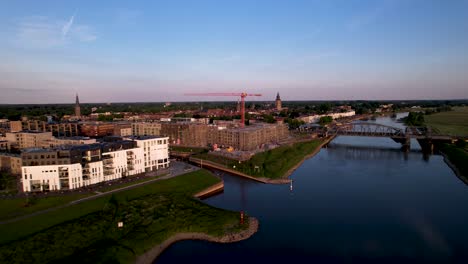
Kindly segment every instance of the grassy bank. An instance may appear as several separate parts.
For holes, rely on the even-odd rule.
[[[296,143],[292,145],[278,147],[278,148],[254,155],[250,160],[242,162],[218,156],[206,154],[199,154],[194,157],[212,161],[224,166],[228,167],[249,175],[256,177],[263,177],[271,179],[277,179],[281,178],[292,168],[302,161],[304,157],[315,151],[319,147],[323,140],[316,139],[311,141]]]
[[[0,262],[14,262],[21,263],[33,260],[38,263],[51,262],[108,262],[112,261],[125,262],[133,262],[135,258],[176,233],[185,232],[199,232],[218,237],[228,233],[233,233],[248,227],[239,225],[238,213],[211,207],[194,199],[192,195],[219,181],[216,177],[203,170],[201,170],[158,182],[68,207],[52,212],[36,216],[10,224],[0,225],[0,231],[2,235],[0,239]],[[117,228],[117,222],[123,222],[124,228]]]
[[[170,151],[178,152],[191,153],[204,153],[208,151],[206,148],[196,147],[190,147],[174,146],[170,146]]]
[[[438,113],[424,116],[425,124],[438,132],[442,134],[446,134],[458,136],[468,136],[468,107],[454,107],[452,111]]]
[[[60,196],[56,196],[37,198],[32,197],[30,198],[25,198],[3,199],[0,200],[0,220],[5,220],[18,217],[29,214],[39,211],[58,206],[66,204],[72,201],[92,195],[93,194],[74,194],[72,195]]]
[[[463,148],[448,144],[442,144],[444,145],[440,146],[440,151],[441,151],[445,154],[446,154],[449,160],[459,171],[462,177],[463,176],[468,177],[468,152]]]

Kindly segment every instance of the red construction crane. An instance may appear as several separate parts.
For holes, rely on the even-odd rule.
[[[250,96],[263,96],[260,94],[249,94],[244,92],[242,93],[188,93],[184,95],[195,96],[234,96],[241,97],[241,127],[244,127],[245,123],[245,97]]]

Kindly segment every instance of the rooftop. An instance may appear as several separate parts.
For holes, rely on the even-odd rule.
[[[164,138],[168,138],[165,136],[129,136],[124,138],[127,138],[125,139],[136,140],[146,140],[151,139]]]

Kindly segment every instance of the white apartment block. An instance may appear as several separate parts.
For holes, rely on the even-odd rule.
[[[355,111],[353,110],[354,111],[349,111],[341,113],[330,113],[319,115],[302,116],[297,118],[298,119],[305,122],[306,123],[318,123],[321,117],[330,116],[334,119],[336,119],[346,117],[350,117],[355,115]]]
[[[70,189],[75,189],[84,186],[84,182],[82,176],[82,169],[81,164],[77,163],[78,164],[56,165],[22,167],[22,176],[23,190],[24,192],[53,190]]]
[[[169,137],[161,137],[143,136],[138,137],[134,137],[128,138],[137,142],[137,146],[143,149],[144,153],[144,165],[145,171],[150,171],[169,167],[169,153],[168,149]]]
[[[22,183],[24,192],[41,191],[70,190],[98,183],[112,180],[169,167],[168,137],[148,137],[133,137],[127,138],[125,142],[129,143],[131,148],[125,149],[122,147],[116,149],[102,147],[103,152],[99,154],[100,145],[96,145],[98,153],[93,156],[86,155],[92,150],[83,150],[83,160],[90,159],[83,164],[79,161],[72,164],[62,164],[27,166],[22,166]],[[42,154],[38,153],[38,159]],[[136,142],[131,144],[129,141]]]

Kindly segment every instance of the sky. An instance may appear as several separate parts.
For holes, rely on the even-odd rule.
[[[468,0],[310,0],[306,1],[286,0],[185,1],[173,0],[165,1],[149,0],[145,1],[5,0],[0,2],[0,104],[13,103],[73,103],[77,92],[81,102],[151,102],[213,100],[238,100],[234,97],[187,96],[186,93],[235,92],[262,93],[262,97],[247,100],[274,100],[278,91],[283,100],[388,100],[411,99],[468,99]]]

